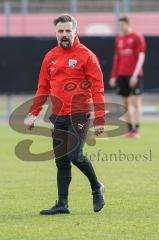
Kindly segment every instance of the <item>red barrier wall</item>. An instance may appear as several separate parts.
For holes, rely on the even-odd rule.
[[[11,23],[11,27],[10,31],[12,36],[41,36],[54,35],[52,24],[53,19],[59,15],[54,13],[52,14],[29,14],[25,16],[18,14],[13,14],[10,19]],[[116,30],[115,19],[115,13],[79,13],[75,15],[78,21],[78,35],[101,35],[104,33],[103,35],[114,35]],[[159,13],[154,13],[148,12],[150,13],[133,13],[129,14],[135,31],[138,31],[146,35],[159,35]],[[0,17],[0,36],[5,36],[6,32],[5,28],[6,22],[5,16],[1,14]]]

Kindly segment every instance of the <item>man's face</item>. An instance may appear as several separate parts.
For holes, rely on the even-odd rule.
[[[126,34],[128,33],[129,29],[129,24],[125,22],[120,21],[119,24],[119,28],[121,33]]]
[[[74,41],[74,39],[76,35],[76,29],[73,28],[73,26],[72,22],[66,22],[64,23],[60,22],[56,25],[55,30],[56,36],[58,44],[62,47],[62,48],[67,49],[71,47]]]

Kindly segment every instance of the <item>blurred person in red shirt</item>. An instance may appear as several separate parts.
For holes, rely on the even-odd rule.
[[[98,137],[104,130],[105,118],[105,104],[103,78],[102,72],[97,58],[95,54],[82,44],[80,42],[77,36],[77,21],[72,15],[65,14],[54,20],[56,36],[58,45],[49,51],[44,58],[41,68],[39,76],[38,88],[30,110],[29,115],[25,122],[25,123],[31,130],[33,127],[37,117],[49,95],[52,102],[52,114],[50,119],[53,124],[52,136],[53,138],[53,149],[55,154],[57,170],[57,177],[58,199],[57,203],[51,208],[41,211],[40,214],[45,215],[52,215],[62,213],[70,213],[68,206],[68,195],[69,185],[71,181],[71,162],[89,179],[92,191],[94,212],[100,211],[104,205],[104,185],[98,180],[90,160],[83,153],[84,140],[88,130],[89,124],[90,108],[92,101],[94,105],[94,113],[95,117],[94,122],[95,133]]]
[[[144,63],[145,57],[145,41],[143,36],[138,33],[134,32],[131,26],[130,21],[128,17],[120,17],[119,20],[119,26],[121,34],[116,38],[115,43],[115,52],[112,70],[111,77],[109,81],[109,85],[113,88],[116,88],[118,94],[122,96],[123,104],[127,108],[127,112],[125,116],[128,126],[128,132],[127,136],[136,138],[140,136],[139,134],[139,130],[141,119],[141,111],[142,101],[141,97],[142,91],[142,82],[143,70],[142,68]],[[131,111],[132,105],[135,109],[134,115],[132,115]]]

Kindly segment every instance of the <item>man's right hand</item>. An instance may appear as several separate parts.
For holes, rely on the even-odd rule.
[[[95,126],[95,135],[98,136],[104,132],[104,126],[102,125],[97,125],[99,126]]]
[[[110,88],[111,87],[113,88],[116,87],[116,78],[111,78],[109,81]]]
[[[25,117],[24,124],[29,128],[27,129],[32,130],[33,127],[34,129],[35,122],[37,118],[38,117],[34,115],[33,116],[30,112],[26,118]]]

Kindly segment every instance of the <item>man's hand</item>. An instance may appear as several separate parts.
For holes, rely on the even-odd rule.
[[[28,129],[31,130],[32,130],[33,127],[34,129],[35,122],[37,118],[38,117],[34,115],[33,116],[30,112],[24,121],[24,124],[27,125]]]
[[[104,132],[104,126],[102,125],[97,125],[99,126],[95,126],[95,135],[98,136]]]
[[[130,88],[134,88],[136,85],[138,81],[138,78],[133,76],[130,78],[129,84]]]
[[[113,88],[116,87],[116,78],[111,78],[109,81],[110,88],[111,87]]]

